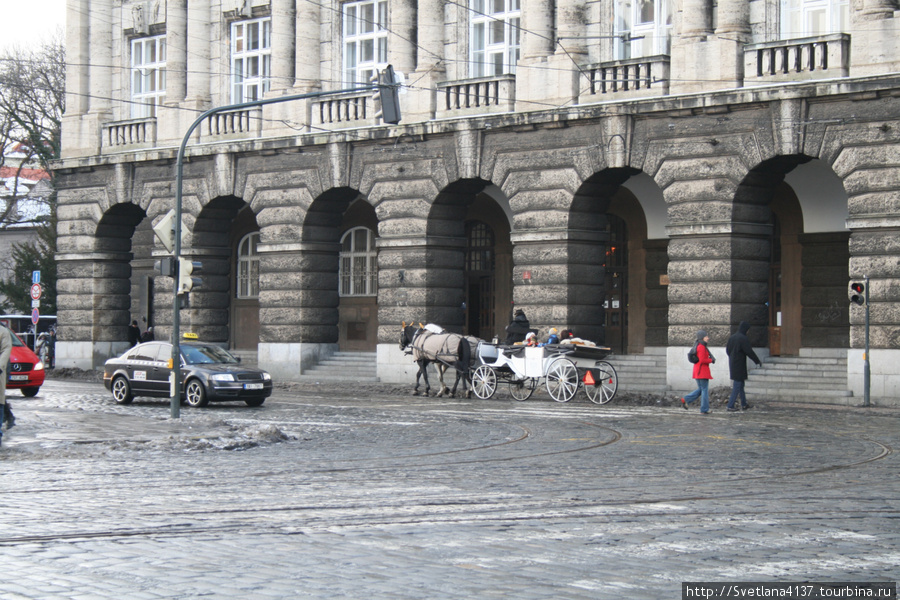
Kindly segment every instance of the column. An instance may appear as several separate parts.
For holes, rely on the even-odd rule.
[[[283,90],[292,88],[294,84],[295,57],[294,52],[296,40],[296,9],[295,0],[272,0],[272,75],[271,90]]]
[[[90,87],[89,71],[88,66],[91,62],[89,58],[90,44],[89,15],[88,0],[70,0],[67,4],[67,26],[66,43],[68,58],[66,69],[67,94],[66,101],[66,117],[87,113]]]
[[[415,46],[413,41],[416,37],[416,9],[414,0],[400,0],[400,6],[389,13],[389,29],[398,35],[388,37],[388,62],[393,66],[395,71],[408,75],[415,67]]]
[[[553,6],[549,0],[522,0],[522,23],[521,58],[526,59],[552,55],[554,46],[552,23],[553,23]]]
[[[210,86],[209,74],[210,70],[210,10],[208,4],[199,2],[189,2],[187,12],[187,30],[188,34],[186,63],[188,75],[186,79],[186,98],[198,107],[206,106],[209,102]]]
[[[421,0],[418,5],[417,17],[419,46],[417,56],[416,71],[421,73],[436,68],[444,59],[444,26],[443,19],[444,13],[442,0]],[[439,70],[444,71],[442,65]]]
[[[166,102],[172,104],[182,103],[186,95],[187,45],[187,0],[169,0],[166,18]]]
[[[701,37],[712,33],[712,13],[711,0],[683,0],[682,4],[680,37]],[[680,36],[676,35],[676,39]],[[737,2],[741,0],[734,0]]]
[[[319,4],[300,0],[297,5],[296,13],[297,17],[295,31],[296,38],[295,47],[295,91],[302,93],[318,90],[321,86],[320,81],[320,12],[321,8]]]
[[[89,10],[85,1],[84,9],[89,15],[89,24],[88,57],[89,91],[90,95],[88,103],[91,113],[108,113],[111,105],[112,60],[111,51],[112,47],[111,30],[113,19],[111,3],[91,3]]]
[[[558,29],[559,43],[556,49],[557,54],[562,52],[572,56],[581,56],[586,54],[586,30],[583,15],[583,4],[577,0],[558,0]]]
[[[877,20],[891,18],[894,11],[899,9],[897,0],[863,0],[862,17],[865,20]]]
[[[718,9],[718,25],[715,31],[716,35],[731,34],[736,34],[743,41],[749,40],[750,29],[749,14],[749,3],[745,0],[719,0]]]

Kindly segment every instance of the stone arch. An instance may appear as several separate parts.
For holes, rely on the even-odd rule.
[[[736,191],[733,215],[732,279],[733,285],[731,328],[745,320],[756,326],[750,330],[751,342],[758,346],[768,345],[771,354],[799,354],[801,347],[845,347],[849,338],[849,321],[845,290],[848,277],[849,233],[846,229],[847,197],[840,180],[827,164],[805,155],[790,155],[770,158],[751,169]]]
[[[148,284],[152,290],[153,261],[152,257],[153,239],[152,223],[142,208],[129,202],[111,205],[101,216],[94,231],[94,255],[92,297],[92,339],[96,342],[124,342],[127,338],[127,328],[131,320],[138,320],[142,328],[153,325],[153,308]]]
[[[299,314],[296,326],[299,330],[299,339],[307,343],[338,344],[340,337],[339,325],[340,321],[339,264],[341,234],[346,223],[345,216],[352,205],[358,200],[365,202],[357,190],[347,187],[329,189],[314,199],[303,220],[301,236],[301,261],[299,277],[296,283],[300,288]],[[371,219],[374,212],[366,209],[366,219]],[[358,209],[362,209],[364,205],[357,205]],[[351,210],[349,217],[354,216]]]
[[[425,320],[438,323],[447,329],[489,339],[502,333],[511,313],[512,297],[512,272],[511,213],[508,200],[497,187],[483,179],[464,179],[450,183],[438,194],[430,208],[426,227],[424,311]],[[469,248],[473,231],[489,232],[491,249],[483,247],[478,251],[482,260],[474,261]]]
[[[183,329],[197,334],[202,339],[227,345],[233,348],[236,340],[233,334],[238,325],[233,319],[240,318],[242,326],[258,328],[258,311],[256,318],[236,315],[235,310],[235,276],[236,248],[241,238],[249,232],[259,230],[255,214],[243,199],[233,196],[220,196],[210,200],[198,213],[193,225],[190,247],[181,249],[183,257],[202,262],[202,285],[190,292],[190,308],[182,311]],[[247,346],[242,340],[239,345]],[[190,219],[185,218],[186,225]]]

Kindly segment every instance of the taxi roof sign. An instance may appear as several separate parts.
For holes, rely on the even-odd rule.
[[[198,340],[199,336],[195,333],[190,332],[186,332],[182,334],[183,339],[192,340]]]

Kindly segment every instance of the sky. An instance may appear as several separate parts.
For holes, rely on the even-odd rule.
[[[65,0],[0,0],[0,15],[3,15],[3,21],[0,27],[0,51],[4,51],[13,46],[28,46],[44,40],[59,27],[65,27]]]

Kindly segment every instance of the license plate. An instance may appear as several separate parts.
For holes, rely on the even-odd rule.
[[[249,390],[259,390],[264,388],[264,387],[263,383],[248,383],[244,384],[244,389]]]
[[[27,381],[28,379],[28,375],[18,374],[20,375],[10,375],[9,380],[12,381]]]

